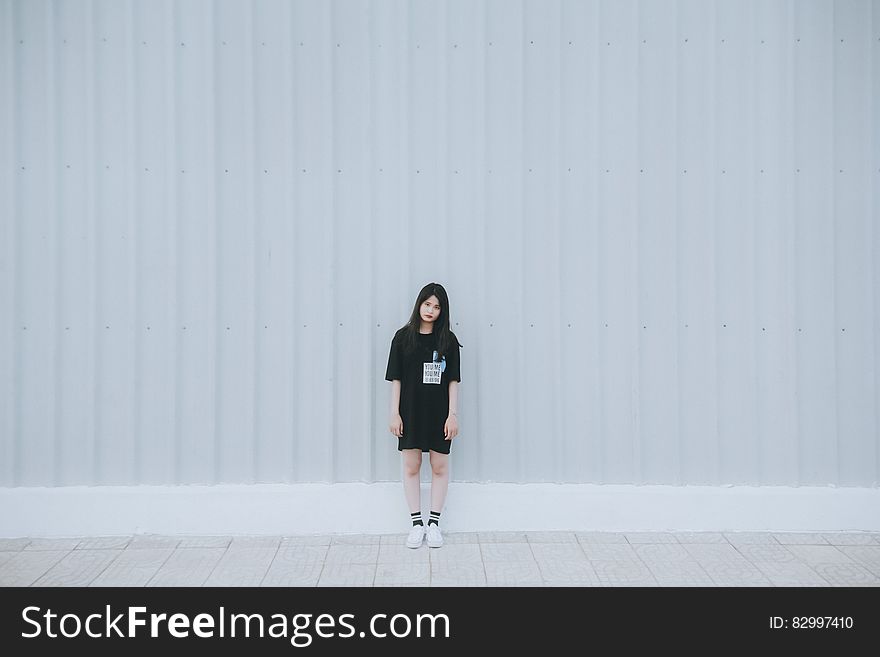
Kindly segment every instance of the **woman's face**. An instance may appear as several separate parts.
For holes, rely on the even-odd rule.
[[[421,303],[420,314],[422,321],[432,323],[436,321],[440,315],[441,311],[439,301],[435,295],[431,295]]]

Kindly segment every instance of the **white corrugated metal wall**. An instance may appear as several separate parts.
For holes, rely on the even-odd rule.
[[[879,479],[877,343],[880,7],[876,1],[545,1],[48,1],[0,0],[0,206],[2,486],[397,480],[399,456],[387,427],[390,384],[382,380],[392,334],[406,319],[421,285],[439,280],[450,292],[452,326],[462,342],[461,432],[453,449],[453,479],[472,481],[876,486]]]

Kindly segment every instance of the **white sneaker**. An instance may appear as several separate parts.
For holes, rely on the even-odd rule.
[[[421,546],[425,533],[425,529],[423,525],[414,525],[407,536],[406,543],[406,547],[415,549]]]
[[[443,544],[443,537],[438,524],[429,524],[426,531],[426,541],[428,546],[434,548],[441,547]]]

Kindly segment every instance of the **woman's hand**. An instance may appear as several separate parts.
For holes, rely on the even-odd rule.
[[[390,432],[397,437],[401,437],[403,432],[403,424],[401,416],[398,414],[393,414],[389,426]]]
[[[458,426],[457,417],[454,415],[448,415],[444,428],[445,441],[446,439],[448,441],[453,439],[458,433]]]

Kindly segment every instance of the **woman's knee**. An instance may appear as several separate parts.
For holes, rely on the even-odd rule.
[[[403,466],[405,474],[412,476],[418,474],[421,468],[422,457],[421,456],[421,452],[417,450],[403,450]]]
[[[444,476],[448,471],[448,456],[432,453],[430,458],[432,471],[435,476]]]

